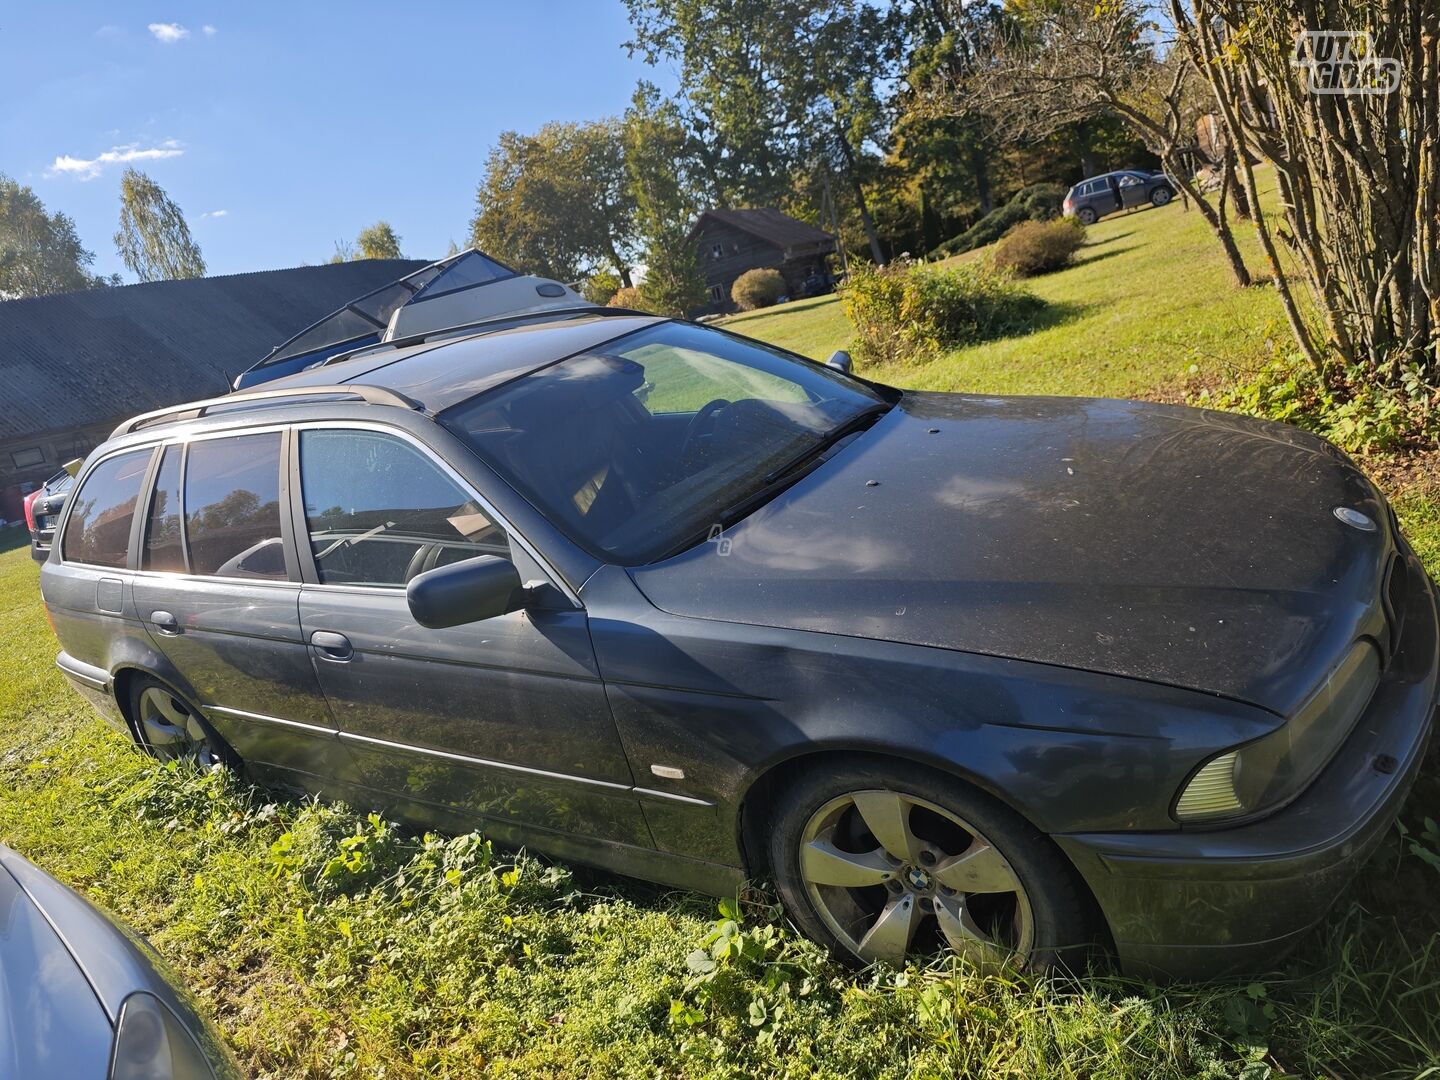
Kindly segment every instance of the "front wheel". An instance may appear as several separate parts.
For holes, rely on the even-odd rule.
[[[1036,830],[997,802],[942,774],[904,762],[854,761],[805,773],[779,800],[770,819],[770,866],[783,901],[800,928],[844,957],[866,964],[882,960],[899,967],[908,959],[950,949],[983,966],[1008,963],[1038,971],[1076,960],[1095,936],[1090,928],[1090,909],[1072,870]]]
[[[1153,206],[1158,208],[1166,205],[1173,199],[1173,194],[1168,188],[1158,188],[1151,192],[1150,200]]]

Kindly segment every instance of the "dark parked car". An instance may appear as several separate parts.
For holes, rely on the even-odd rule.
[[[48,557],[60,511],[74,482],[74,477],[70,472],[62,470],[49,478],[41,488],[25,497],[24,510],[27,528],[30,534],[31,556],[38,561],[43,561]]]
[[[241,766],[258,779],[346,797],[434,828],[482,827],[496,839],[666,883],[725,893],[749,876],[770,876],[799,925],[843,954],[892,961],[945,946],[1044,966],[1074,947],[1106,943],[1128,970],[1195,976],[1271,964],[1321,917],[1391,823],[1419,767],[1437,697],[1435,591],[1378,490],[1333,446],[1298,429],[1222,413],[1118,401],[902,392],[719,330],[626,312],[592,310],[521,319],[371,349],[245,393],[148,415],[122,425],[88,461],[41,579],[68,678],[116,724],[159,754]]]
[[[1080,182],[1070,189],[1063,202],[1063,215],[1076,217],[1082,224],[1089,225],[1108,214],[1148,204],[1158,207],[1166,206],[1175,196],[1175,187],[1166,174],[1127,170],[1109,173]]]
[[[148,944],[111,921],[104,913],[9,849],[0,844],[0,1033],[0,1080],[239,1080],[240,1072],[214,1032],[205,1025]]]

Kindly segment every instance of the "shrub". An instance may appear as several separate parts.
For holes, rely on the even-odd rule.
[[[1045,221],[1059,216],[1067,188],[1062,185],[1041,183],[1022,188],[1006,203],[981,218],[964,233],[941,244],[930,253],[930,258],[943,258],[963,253],[995,242],[1016,225],[1027,220]]]
[[[854,269],[841,292],[842,306],[858,336],[854,350],[859,359],[869,362],[925,360],[946,349],[1027,330],[1044,302],[995,269],[978,263],[940,271],[898,262],[883,270],[864,266]]]
[[[622,286],[619,276],[610,271],[600,271],[590,276],[582,283],[580,291],[587,301],[599,305],[608,305]]]
[[[1061,218],[1048,221],[1026,221],[1014,226],[1002,239],[994,252],[994,262],[997,267],[1021,277],[1028,277],[1057,270],[1069,265],[1085,238],[1085,227],[1075,219]]]
[[[731,299],[743,312],[774,305],[786,291],[785,281],[780,272],[772,268],[757,268],[744,272],[734,283],[731,290]]]
[[[605,306],[609,306],[648,312],[652,310],[640,288],[631,286],[617,289]]]
[[[1431,447],[1440,436],[1440,412],[1434,408],[1433,393],[1412,369],[1403,372],[1401,388],[1387,387],[1377,381],[1372,371],[1357,368],[1345,373],[1336,389],[1325,388],[1312,367],[1297,354],[1273,359],[1244,380],[1214,392],[1205,389],[1190,397],[1191,404],[1239,412],[1258,417],[1287,422],[1325,437],[1349,453],[1371,454],[1411,447]]]

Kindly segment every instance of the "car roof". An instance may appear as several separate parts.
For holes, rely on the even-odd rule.
[[[563,319],[527,322],[455,338],[429,341],[392,349],[369,349],[345,359],[263,384],[267,390],[308,386],[363,385],[386,388],[414,400],[432,414],[549,364],[665,320],[654,316],[587,313]]]
[[[147,435],[172,424],[191,423],[204,413],[218,420],[234,413],[225,408],[231,401],[246,409],[301,404],[305,387],[315,387],[317,397],[352,387],[389,392],[392,405],[402,402],[433,415],[485,391],[563,359],[581,353],[628,334],[669,320],[656,316],[613,309],[593,309],[538,317],[530,316],[466,331],[440,332],[424,340],[372,346],[334,358],[318,366],[225,397],[194,403],[183,403],[139,417],[118,427],[110,439],[143,430]]]

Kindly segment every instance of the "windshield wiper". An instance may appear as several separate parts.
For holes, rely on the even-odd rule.
[[[764,475],[758,488],[721,510],[705,528],[687,536],[646,561],[659,562],[690,549],[711,536],[716,525],[724,529],[747,516],[781,491],[799,481],[824,459],[824,452],[844,439],[870,426],[894,406],[884,403],[877,403],[851,416],[834,429],[828,432],[795,458]]]
[[[818,457],[841,440],[870,426],[894,407],[887,403],[877,403],[853,415],[823,436],[794,459],[766,474],[762,479],[762,483],[766,488],[790,472]]]

